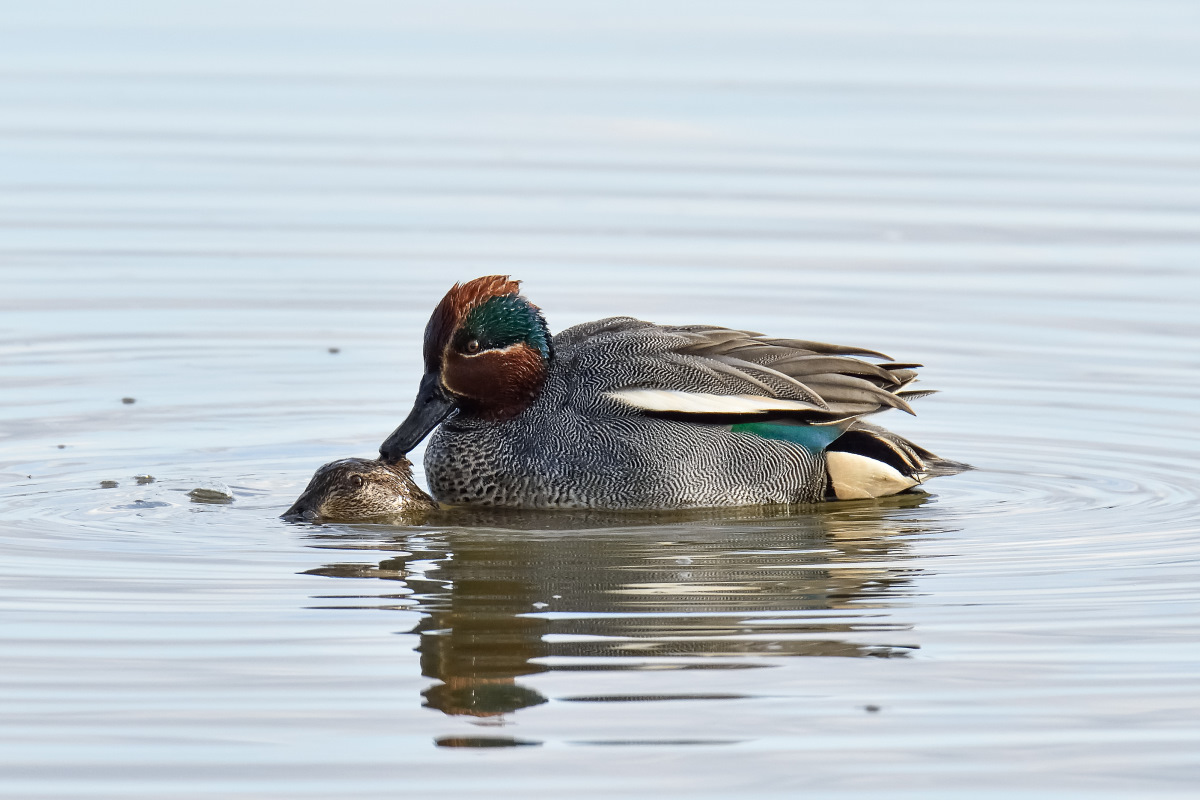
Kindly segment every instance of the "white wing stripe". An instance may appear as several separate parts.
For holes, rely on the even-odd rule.
[[[631,406],[647,411],[707,414],[749,414],[776,411],[826,411],[821,407],[804,401],[765,397],[747,394],[733,395],[721,395],[657,389],[626,389],[607,393],[607,396]]]

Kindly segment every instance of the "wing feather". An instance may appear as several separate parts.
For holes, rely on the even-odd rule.
[[[766,337],[756,332],[708,326],[661,326],[627,317],[598,320],[565,330],[553,339],[557,364],[554,373],[573,402],[613,402],[645,414],[723,422],[780,420],[824,424],[894,408],[913,413],[906,399],[925,394],[902,390],[916,378],[915,364],[891,362],[890,357],[874,350],[805,340]]]
[[[747,394],[735,395],[722,395],[659,389],[626,389],[608,393],[610,397],[631,406],[647,411],[675,414],[723,415],[763,414],[792,411],[825,411],[822,407],[798,400],[791,400]]]

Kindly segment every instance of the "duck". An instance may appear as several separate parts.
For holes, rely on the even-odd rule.
[[[584,323],[551,335],[542,311],[521,293],[520,282],[502,274],[456,283],[436,305],[423,334],[424,371],[411,412],[379,447],[382,462],[399,462],[431,433],[423,463],[432,497],[441,504],[532,509],[668,510],[872,499],[914,490],[930,478],[969,470],[969,465],[943,458],[862,418],[890,409],[913,413],[911,402],[933,392],[911,388],[921,364],[897,362],[877,351],[707,325],[661,325],[621,315]]]
[[[335,460],[318,468],[297,500],[280,517],[288,522],[387,522],[407,524],[421,524],[439,507],[413,480],[411,461],[403,457],[389,461],[353,457]]]

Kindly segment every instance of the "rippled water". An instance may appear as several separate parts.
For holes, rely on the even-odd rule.
[[[1102,797],[1194,796],[1200,780],[1200,25],[1191,3],[802,4],[452,5],[210,3],[190,11],[128,1],[5,10],[0,37],[0,786],[11,797],[689,796]],[[416,528],[287,525],[277,518],[323,461],[371,453],[408,410],[419,375],[419,337],[429,310],[453,280],[511,271],[557,329],[608,314],[730,326],[866,346],[926,364],[925,384],[944,391],[885,424],[978,470],[929,484],[930,493],[782,517],[748,511],[681,516],[512,515]],[[194,488],[229,489],[232,503],[197,502]]]

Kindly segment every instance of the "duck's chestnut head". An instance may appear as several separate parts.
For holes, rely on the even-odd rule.
[[[425,330],[423,353],[425,370],[411,414],[379,448],[383,460],[399,459],[418,444],[434,427],[456,409],[489,420],[509,419],[529,406],[541,393],[552,352],[551,337],[540,310],[519,293],[519,283],[506,276],[486,276],[452,287],[435,309]]]

